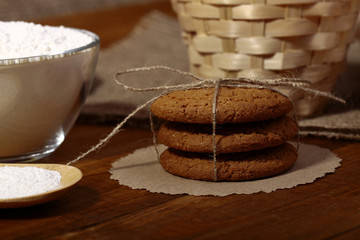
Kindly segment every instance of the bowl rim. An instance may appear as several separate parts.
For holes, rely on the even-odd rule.
[[[27,63],[32,63],[62,58],[74,55],[98,46],[100,45],[100,39],[98,35],[90,31],[83,29],[68,27],[66,27],[66,28],[81,32],[91,37],[92,41],[86,45],[71,49],[68,50],[60,53],[49,54],[45,54],[33,56],[25,57],[14,58],[4,59],[0,59],[0,67],[5,66],[13,65],[17,65]]]

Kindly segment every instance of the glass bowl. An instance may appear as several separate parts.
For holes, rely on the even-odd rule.
[[[76,120],[90,90],[94,77],[99,52],[100,42],[99,37],[95,34],[84,30],[74,29],[90,36],[94,40],[84,46],[58,54],[0,60],[0,162],[33,161],[47,156],[53,152],[63,141]]]

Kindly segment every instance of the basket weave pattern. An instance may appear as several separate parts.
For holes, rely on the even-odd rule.
[[[360,7],[360,0],[171,0],[174,9],[177,13],[179,22],[182,28],[184,41],[188,46],[191,72],[199,76],[207,78],[234,77],[260,77],[294,72],[303,78],[312,81],[312,88],[331,92],[344,66],[348,45],[352,40],[355,32],[354,28]],[[323,104],[323,100],[316,99],[299,92],[291,93],[298,115],[307,116],[319,111]]]

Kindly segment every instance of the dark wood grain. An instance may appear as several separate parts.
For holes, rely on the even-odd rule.
[[[156,194],[141,190],[133,190],[110,179],[108,171],[115,160],[137,149],[151,144],[151,131],[128,128],[116,135],[109,143],[99,150],[89,155],[74,165],[83,171],[84,179],[62,198],[46,204],[22,209],[10,209],[0,210],[0,239],[360,239],[360,142],[338,141],[321,138],[301,138],[302,142],[328,148],[342,158],[342,165],[336,172],[309,184],[270,193],[259,193],[247,195],[234,195],[223,197]],[[43,24],[62,25],[87,29],[98,34],[102,40],[103,49],[128,34],[141,17],[153,9],[157,9],[168,14],[173,15],[169,2],[162,2],[103,10],[47,19],[38,22]],[[52,155],[40,162],[66,163],[96,143],[112,130],[113,126],[85,125],[77,123],[70,132],[62,146]]]

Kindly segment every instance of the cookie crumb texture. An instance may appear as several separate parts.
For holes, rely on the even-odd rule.
[[[220,87],[217,103],[217,107],[216,120],[218,124],[231,123],[239,123],[244,122],[261,121],[279,117],[291,111],[292,105],[289,99],[284,95],[268,89],[244,88],[238,88]],[[212,108],[213,104],[214,88],[204,88],[200,89],[193,89],[174,91],[156,100],[151,106],[151,110],[154,115],[162,119],[175,122],[209,124],[212,123]]]
[[[280,145],[294,137],[298,131],[297,123],[289,116],[286,115],[279,118],[265,121],[248,123],[230,124],[217,125],[216,134],[216,149],[217,153],[228,153],[252,151]],[[170,122],[165,122],[160,128],[157,135],[159,143],[161,143],[171,148],[183,151],[213,153],[213,144],[212,125],[208,124],[194,124]]]
[[[256,151],[241,153],[221,154],[217,156],[217,181],[240,181],[258,179],[264,178],[280,174],[290,169],[294,164],[297,158],[297,151],[291,144],[286,143],[279,146]],[[186,178],[197,180],[214,181],[214,163],[211,155],[207,154],[185,152],[172,149],[168,149],[161,154],[160,161],[163,168],[168,172],[172,174]]]

